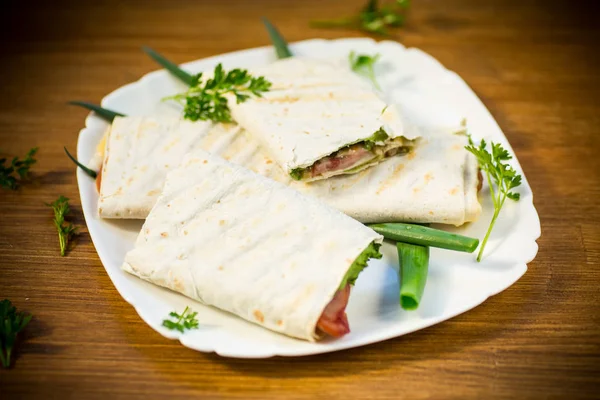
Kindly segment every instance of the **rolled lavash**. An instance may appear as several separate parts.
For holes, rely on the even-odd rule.
[[[119,117],[115,119],[106,143],[99,203],[99,215],[106,218],[145,218],[158,197],[167,172],[175,168],[188,151],[201,148],[292,187],[300,192],[317,198],[331,206],[362,222],[391,222],[398,221],[460,225],[477,219],[482,211],[477,198],[477,161],[464,147],[467,141],[465,136],[454,134],[455,128],[422,130],[418,145],[408,155],[392,157],[379,165],[349,176],[339,176],[311,183],[293,181],[247,132],[233,124],[192,123],[174,118]]]
[[[185,157],[179,167],[168,173],[163,191],[147,218],[132,250],[125,257],[123,269],[145,280],[181,293],[191,298],[226,311],[276,332],[311,341],[317,338],[316,325],[324,309],[333,297],[352,263],[371,242],[382,243],[383,237],[340,212],[294,190],[201,150],[194,150]]]
[[[383,101],[372,87],[345,65],[307,58],[293,57],[280,60],[268,65],[254,68],[251,72],[256,76],[263,76],[272,83],[270,90],[257,97],[253,97],[244,102],[229,101],[233,119],[257,140],[273,160],[288,174],[296,168],[304,168],[348,145],[363,141],[382,128],[390,138],[402,137],[411,140],[419,136],[418,131],[407,128],[396,106]],[[378,160],[364,165],[362,169],[377,164]]]
[[[116,117],[104,138],[104,149],[98,207],[98,212],[101,218],[122,218],[141,219],[145,218],[156,201],[162,189],[167,173],[179,165],[184,155],[200,146],[200,138],[207,133],[212,124],[202,122],[196,123],[175,118]],[[92,162],[96,161],[99,157],[95,155]]]
[[[234,125],[215,125],[202,140],[202,148],[219,155],[230,161],[244,166],[256,172],[286,184],[302,193],[319,199],[331,206],[364,223],[404,221],[409,222],[450,224],[458,226],[477,219],[482,211],[477,196],[477,160],[463,148],[467,143],[466,136],[453,133],[458,129],[451,128],[422,130],[422,136],[417,145],[408,155],[392,157],[375,167],[364,170],[354,175],[340,176],[313,182],[296,182],[283,172],[270,157],[263,152],[250,135]]]

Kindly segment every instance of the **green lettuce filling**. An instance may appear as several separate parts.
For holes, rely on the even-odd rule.
[[[376,142],[382,142],[386,141],[389,137],[385,131],[382,127],[371,136],[365,139],[362,143],[364,147],[368,150],[372,150],[376,145]]]
[[[356,280],[358,276],[367,265],[369,259],[373,258],[378,259],[382,259],[382,254],[378,251],[381,245],[374,242],[372,242],[355,260],[348,270],[341,283],[339,288],[342,289],[348,284],[354,285]]]
[[[304,174],[304,172],[308,169],[306,168],[295,168],[297,169],[292,169],[289,174],[292,178],[293,179],[298,181],[301,180]]]

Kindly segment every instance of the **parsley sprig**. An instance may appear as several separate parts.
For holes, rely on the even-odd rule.
[[[374,68],[374,64],[380,59],[380,54],[376,54],[372,56],[364,54],[356,54],[353,50],[349,54],[349,60],[351,67],[353,71],[370,79],[376,88],[381,89],[375,77]]]
[[[198,329],[199,323],[196,318],[198,312],[192,312],[187,306],[181,315],[173,311],[169,313],[170,319],[165,319],[162,324],[165,327],[171,330],[177,330],[183,333],[185,330]],[[171,320],[171,319],[175,319],[175,321]]]
[[[9,165],[6,165],[7,159],[5,158],[0,159],[0,186],[7,189],[16,190],[19,186],[20,182],[29,177],[29,170],[32,165],[36,163],[34,156],[38,150],[36,146],[35,148],[30,149],[23,160],[19,160],[18,157],[14,157]],[[16,179],[18,175],[20,181]]]
[[[405,13],[410,4],[410,0],[395,0],[393,3],[381,6],[377,0],[369,0],[357,15],[338,19],[312,21],[310,26],[321,28],[351,28],[360,30],[369,33],[385,36],[389,36],[389,28],[402,26],[405,20]]]
[[[70,223],[65,224],[65,217],[70,211],[69,205],[68,203],[69,199],[61,195],[58,199],[51,203],[46,203],[46,205],[52,208],[54,212],[54,223],[58,232],[61,256],[64,256],[68,245],[69,239],[77,233],[77,228]]]
[[[16,339],[18,333],[22,331],[33,317],[22,312],[17,312],[9,299],[5,299],[0,302],[0,361],[3,367],[8,368],[11,362],[11,355]]]
[[[521,185],[522,179],[521,175],[517,174],[514,168],[505,162],[513,159],[507,150],[503,148],[501,144],[497,143],[491,142],[491,153],[486,149],[487,143],[482,139],[478,147],[475,145],[469,135],[469,145],[464,147],[477,158],[480,168],[485,174],[487,178],[494,207],[494,213],[488,229],[484,238],[477,257],[477,261],[481,261],[482,255],[487,242],[493,228],[501,210],[507,198],[516,201],[520,200],[520,194],[511,190]]]
[[[166,98],[178,101],[184,106],[184,117],[192,121],[203,120],[210,120],[216,122],[232,122],[231,113],[225,95],[230,94],[234,95],[238,104],[246,101],[253,95],[259,97],[271,87],[271,83],[263,77],[253,77],[245,70],[236,68],[228,72],[224,71],[222,65],[218,64],[215,69],[213,78],[202,81],[202,73],[195,75],[190,88],[187,92]]]

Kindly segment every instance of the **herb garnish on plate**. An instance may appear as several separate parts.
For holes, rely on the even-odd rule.
[[[349,54],[349,60],[351,68],[353,71],[370,79],[374,85],[377,89],[381,89],[375,77],[374,69],[374,65],[378,60],[380,58],[380,54],[376,54],[372,56],[364,54],[356,54],[353,50]]]
[[[186,330],[197,329],[199,324],[196,318],[198,312],[192,312],[187,305],[182,314],[179,314],[173,311],[169,313],[170,319],[164,319],[162,325],[171,330],[177,330],[183,333]],[[172,320],[174,317],[175,321]]]
[[[176,100],[184,106],[184,117],[192,121],[203,120],[210,120],[216,122],[232,122],[231,112],[228,106],[225,95],[230,94],[234,95],[237,103],[243,103],[252,96],[261,97],[263,93],[269,90],[272,84],[263,77],[252,77],[247,70],[237,68],[228,72],[224,71],[222,64],[218,64],[214,71],[214,76],[202,82],[202,73],[195,75],[195,80],[187,92],[166,98]]]
[[[485,174],[487,178],[494,207],[494,213],[488,229],[482,243],[477,257],[477,261],[481,261],[482,255],[487,242],[500,212],[507,198],[516,201],[520,200],[520,194],[511,190],[521,185],[522,177],[518,174],[514,168],[505,162],[513,158],[499,143],[491,142],[491,154],[486,148],[487,144],[483,138],[477,147],[469,135],[469,145],[464,147],[477,158],[480,168]]]
[[[94,179],[96,179],[98,174],[97,172],[87,167],[81,163],[73,156],[71,154],[67,149],[68,148],[64,147],[65,152],[69,158],[74,163],[80,168],[89,176]]]

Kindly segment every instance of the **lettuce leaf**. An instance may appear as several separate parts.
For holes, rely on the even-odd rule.
[[[381,245],[373,242],[358,256],[350,267],[340,285],[340,289],[342,289],[348,284],[354,285],[355,282],[358,276],[367,265],[369,259],[373,258],[378,259],[382,259],[382,254],[378,251]]]
[[[367,150],[371,150],[375,147],[377,142],[383,142],[389,138],[389,137],[385,130],[382,127],[377,131],[370,137],[364,139],[363,144],[363,145]]]

